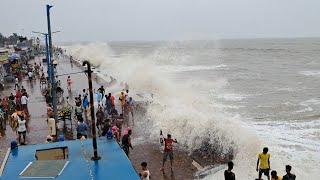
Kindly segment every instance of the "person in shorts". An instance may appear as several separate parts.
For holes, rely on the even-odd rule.
[[[19,115],[17,116],[18,126],[18,130],[17,128],[18,136],[18,140],[19,144],[24,145],[25,145],[26,141],[26,137],[27,127],[26,123],[27,123],[24,117],[22,116],[24,115]],[[23,141],[21,141],[21,137],[23,137]]]
[[[260,180],[262,176],[263,173],[264,175],[268,177],[266,178],[269,180],[270,178],[269,174],[270,168],[270,154],[268,153],[268,149],[269,148],[265,147],[263,148],[263,152],[258,155],[257,165],[256,167],[256,171],[259,172],[259,177],[258,179]]]
[[[172,139],[170,134],[167,134],[167,138],[164,138],[164,144],[165,142],[164,151],[163,158],[163,162],[161,170],[162,171],[164,172],[164,166],[167,159],[170,158],[171,170],[172,172],[173,170],[173,166],[172,168],[173,160],[173,143],[177,143],[177,142],[176,138],[175,140]]]

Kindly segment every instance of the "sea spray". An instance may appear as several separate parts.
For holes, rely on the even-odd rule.
[[[146,92],[154,95],[151,103],[147,108],[145,118],[139,119],[136,126],[142,128],[138,130],[143,132],[151,142],[157,142],[160,128],[165,133],[171,133],[187,151],[192,152],[203,147],[204,143],[209,143],[220,156],[224,156],[231,153],[235,154],[235,162],[243,165],[238,170],[244,177],[248,177],[250,167],[255,167],[251,159],[258,150],[259,143],[253,133],[247,132],[244,124],[240,121],[240,117],[220,111],[212,106],[213,102],[209,92],[213,89],[217,89],[227,84],[227,80],[221,80],[221,78],[214,79],[210,82],[198,81],[191,80],[186,82],[175,82],[170,79],[170,75],[160,67],[165,66],[178,64],[182,61],[185,61],[188,55],[180,56],[168,47],[162,47],[152,52],[147,56],[130,55],[116,56],[108,45],[104,43],[92,43],[85,45],[78,45],[66,47],[68,53],[78,59],[84,59],[88,60],[95,66],[99,67],[101,72],[115,78],[120,82],[128,82],[130,89],[130,94]],[[118,84],[119,91],[124,88]],[[216,65],[225,68],[225,65]],[[207,93],[199,93],[199,91]]]

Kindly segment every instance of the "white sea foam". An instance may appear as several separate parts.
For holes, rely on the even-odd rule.
[[[306,76],[320,76],[320,71],[319,70],[315,70],[313,71],[300,71],[299,73]]]
[[[223,64],[219,64],[221,65],[210,66],[200,65],[193,66],[189,65],[190,66],[179,65],[175,65],[161,66],[161,69],[166,70],[164,71],[175,72],[183,72],[196,71],[213,70],[226,70],[227,68],[227,66]]]
[[[272,155],[272,169],[277,169],[280,174],[284,174],[284,164],[290,164],[294,165],[294,172],[298,174],[299,179],[303,179],[317,177],[317,174],[313,170],[319,157],[314,150],[319,150],[318,144],[313,141],[304,141],[292,133],[300,133],[304,135],[316,136],[316,125],[312,127],[313,131],[303,131],[298,130],[292,131],[292,128],[298,128],[299,126],[290,126],[290,124],[278,124],[276,130],[269,124],[262,124],[249,126],[241,120],[241,116],[234,114],[229,114],[223,111],[224,108],[215,108],[224,106],[216,102],[213,102],[209,91],[212,90],[217,97],[222,98],[228,101],[241,101],[248,96],[231,93],[223,93],[223,87],[228,85],[228,81],[222,78],[212,79],[212,82],[207,81],[191,80],[186,83],[178,83],[171,81],[166,72],[174,71],[178,72],[202,70],[214,70],[228,67],[216,67],[220,64],[207,67],[197,66],[186,67],[180,65],[189,60],[188,53],[171,51],[169,47],[162,47],[150,53],[150,55],[141,57],[139,54],[130,54],[118,56],[114,54],[107,44],[99,43],[97,44],[82,45],[72,46],[67,48],[68,52],[77,58],[87,59],[100,69],[101,73],[115,77],[119,82],[126,81],[129,85],[132,94],[145,92],[154,94],[153,102],[147,109],[147,118],[139,120],[140,125],[143,125],[145,131],[151,141],[157,141],[159,129],[162,129],[166,133],[172,133],[186,149],[191,151],[201,146],[202,140],[209,138],[213,144],[217,144],[221,147],[221,151],[225,153],[231,148],[235,148],[235,171],[237,175],[237,179],[254,179],[257,174],[255,170],[256,156],[263,146],[269,146]],[[206,179],[223,179],[223,170],[219,169],[208,170],[209,175]],[[305,147],[312,150],[306,156],[302,147],[308,143],[311,145]],[[120,90],[122,86],[118,86],[112,91],[116,92]],[[208,94],[198,93],[207,90]],[[307,103],[316,103],[313,101],[308,101]],[[259,142],[261,138],[264,142]],[[177,69],[173,68],[177,65]]]

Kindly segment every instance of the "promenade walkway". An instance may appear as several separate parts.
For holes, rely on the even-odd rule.
[[[133,143],[134,149],[130,154],[130,159],[135,168],[138,172],[141,170],[140,163],[144,161],[148,162],[149,170],[151,171],[153,179],[165,180],[168,179],[193,179],[193,175],[196,169],[192,164],[192,160],[184,151],[176,151],[175,155],[174,170],[174,174],[171,174],[169,168],[171,163],[167,161],[165,170],[167,174],[163,175],[159,170],[162,164],[162,154],[156,144],[141,144],[136,146]],[[47,118],[47,113],[45,98],[41,95],[40,86],[40,80],[36,79],[30,84],[26,77],[22,82],[22,84],[26,89],[29,95],[30,99],[28,107],[31,115],[30,121],[29,123],[30,131],[27,135],[27,144],[31,144],[44,143],[48,134],[48,129],[46,120]],[[84,72],[84,68],[74,63],[70,63],[70,61],[66,59],[60,59],[57,68],[57,72],[58,78],[56,79],[61,81],[61,86],[64,90],[64,98],[69,97],[69,101],[71,105],[74,105],[74,97],[78,96],[81,91],[88,88],[88,80],[86,75]],[[11,141],[16,139],[16,134],[12,131],[10,126],[7,125],[6,133],[0,140],[0,160],[1,162]],[[8,96],[13,92],[14,87],[14,83],[8,83],[3,91],[0,93],[1,97]],[[108,93],[107,83],[100,79],[93,78],[93,87],[97,89],[100,85],[104,85],[106,89],[106,93]],[[67,92],[67,77],[70,75],[73,82],[71,94]],[[139,136],[139,132],[135,132],[135,128],[133,128],[133,138]],[[36,58],[35,62],[39,63],[41,58]],[[75,121],[73,124],[73,129],[76,130]],[[117,100],[117,93],[116,98]]]

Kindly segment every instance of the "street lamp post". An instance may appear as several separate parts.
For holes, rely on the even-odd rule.
[[[101,157],[98,156],[97,146],[96,133],[96,125],[95,120],[94,107],[93,96],[92,83],[92,79],[91,72],[92,74],[91,67],[91,66],[89,62],[88,61],[84,61],[83,64],[83,66],[87,65],[88,82],[89,86],[90,102],[91,119],[92,125],[91,124],[92,131],[92,135],[94,156],[91,159],[95,161],[100,159]]]
[[[47,68],[48,77],[49,77],[50,84],[52,84],[51,71],[52,66],[51,66],[49,51],[48,33],[44,33],[40,32],[32,31],[33,33],[40,34],[45,36],[45,40],[46,52]],[[56,31],[54,32],[51,33],[54,34],[59,32],[61,31]]]
[[[51,8],[54,6],[46,5],[47,19],[48,32],[49,48],[49,56],[50,70],[50,74],[49,76],[51,80],[51,89],[52,101],[54,116],[55,121],[57,122],[58,118],[57,117],[57,106],[56,89],[56,84],[55,79],[53,66],[52,51],[52,41],[51,32],[50,15],[50,8]]]

